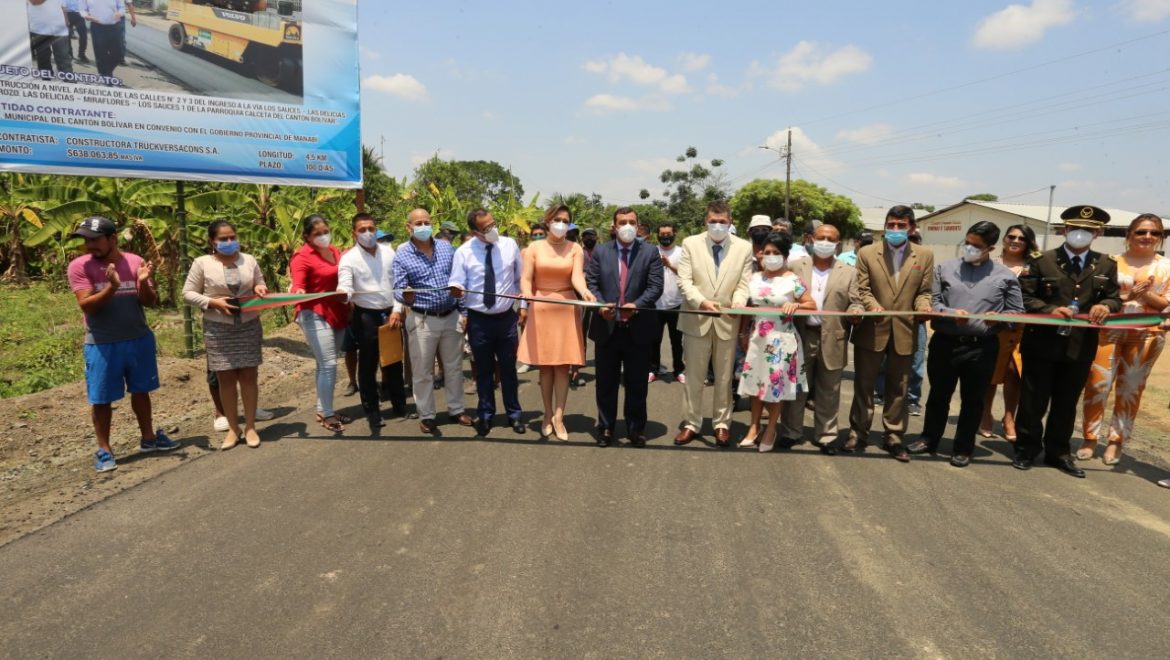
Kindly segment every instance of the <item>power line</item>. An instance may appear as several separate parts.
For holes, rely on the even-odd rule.
[[[1035,70],[1098,53],[1121,48],[1136,43],[1170,34],[1170,30],[1165,30],[1158,32],[1115,43],[1006,72],[927,92],[882,103],[794,124],[801,126],[810,125],[842,117],[849,116],[895,105],[900,105],[913,101],[969,87]]]

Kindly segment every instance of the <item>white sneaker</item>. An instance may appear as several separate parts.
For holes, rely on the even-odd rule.
[[[217,416],[214,421],[213,427],[215,431],[223,432],[228,430],[229,426],[228,420],[226,416]]]
[[[517,373],[520,374],[528,373],[531,369],[530,365],[525,364],[521,362],[517,368]]]
[[[257,407],[255,414],[255,419],[258,421],[267,421],[272,419],[275,417],[275,413],[269,410]]]

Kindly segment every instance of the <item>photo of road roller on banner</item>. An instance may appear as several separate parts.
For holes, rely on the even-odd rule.
[[[218,172],[232,181],[325,183],[331,185],[355,185],[360,179],[356,18],[356,0],[14,0],[24,6],[26,22],[0,25],[0,128],[19,129],[3,141],[14,162],[0,163],[0,169],[45,172],[49,166],[67,167],[74,173],[202,179]],[[174,144],[180,136],[200,144]]]

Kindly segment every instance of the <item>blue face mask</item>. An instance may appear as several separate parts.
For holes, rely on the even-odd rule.
[[[421,225],[413,228],[412,231],[412,237],[417,240],[422,241],[427,241],[433,236],[433,228],[429,225]]]
[[[908,231],[904,230],[890,230],[885,232],[884,237],[886,242],[893,247],[899,247],[908,241]]]
[[[225,256],[231,256],[236,254],[239,250],[239,243],[237,239],[233,239],[228,241],[216,241],[215,248],[217,252]]]

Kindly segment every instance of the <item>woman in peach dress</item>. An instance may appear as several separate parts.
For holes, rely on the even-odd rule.
[[[578,308],[568,304],[532,302],[520,341],[518,361],[539,367],[544,416],[541,428],[542,441],[554,434],[561,441],[569,440],[563,419],[569,384],[570,365],[584,365],[584,335]],[[565,205],[557,205],[546,211],[541,224],[547,232],[547,240],[532,243],[524,250],[521,289],[522,296],[568,300],[582,299],[592,303],[595,299],[587,288],[584,276],[584,253],[579,244],[567,240],[566,236],[571,219],[571,211]]]

